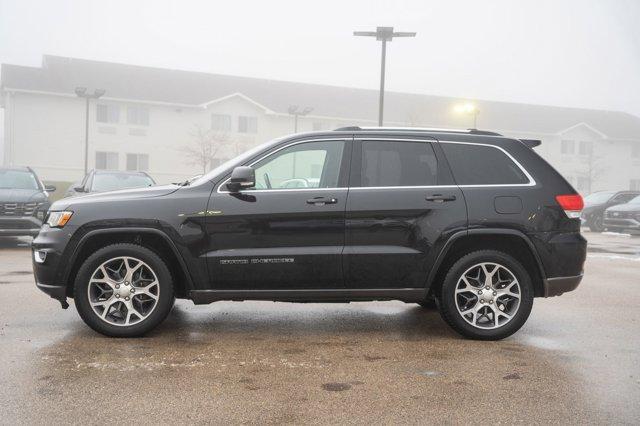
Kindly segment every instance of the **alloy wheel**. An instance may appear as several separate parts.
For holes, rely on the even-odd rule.
[[[123,256],[110,259],[100,265],[92,274],[88,284],[88,299],[95,314],[102,320],[110,324],[120,326],[128,326],[136,324],[147,318],[154,310],[158,303],[160,287],[156,274],[148,264],[136,258]]]
[[[511,321],[520,307],[521,295],[520,285],[514,274],[506,267],[497,263],[486,262],[473,265],[463,273],[458,280],[455,291],[455,302],[459,315],[468,323],[477,328],[484,329],[495,329],[503,326]]]

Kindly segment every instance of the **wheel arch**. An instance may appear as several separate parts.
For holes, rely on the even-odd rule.
[[[83,262],[97,249],[112,244],[126,242],[137,244],[151,250],[163,258],[173,275],[175,296],[181,298],[187,297],[190,290],[194,289],[193,279],[185,262],[171,238],[163,231],[155,228],[143,227],[116,227],[90,230],[80,238],[69,259],[63,278],[65,284],[67,297],[72,297],[73,293],[74,278]]]
[[[514,229],[487,229],[473,229],[459,232],[450,237],[436,259],[427,279],[426,289],[428,294],[438,294],[447,271],[456,260],[470,252],[485,249],[492,249],[502,251],[514,257],[521,262],[527,271],[531,271],[531,278],[534,288],[534,297],[545,296],[544,284],[546,277],[542,263],[531,240],[522,232]]]

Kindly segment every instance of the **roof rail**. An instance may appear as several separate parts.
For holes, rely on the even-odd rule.
[[[406,127],[370,127],[350,126],[335,129],[334,131],[365,131],[369,130],[376,131],[395,131],[418,132],[448,133],[462,133],[478,135],[497,136],[504,136],[496,132],[474,129],[456,129],[434,128]]]

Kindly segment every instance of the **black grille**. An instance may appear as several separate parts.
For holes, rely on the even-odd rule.
[[[635,218],[633,217],[639,213],[631,212],[623,212],[619,211],[613,212],[609,211],[606,216],[609,218],[618,219],[630,219]]]
[[[17,202],[0,202],[0,216],[31,216],[34,212],[38,205],[38,203],[34,202],[23,203]]]

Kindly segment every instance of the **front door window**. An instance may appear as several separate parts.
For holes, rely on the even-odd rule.
[[[271,189],[329,188],[337,188],[341,161],[344,148],[344,141],[319,141],[299,144],[287,147],[262,160],[253,166],[255,170],[256,184],[254,189],[258,190]]]

